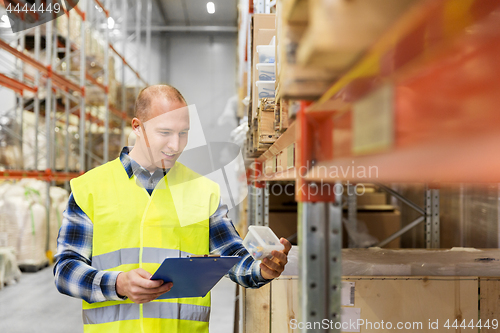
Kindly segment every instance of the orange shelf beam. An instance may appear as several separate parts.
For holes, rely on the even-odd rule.
[[[128,117],[126,113],[122,111],[120,111],[114,107],[113,106],[109,106],[110,111],[114,114],[123,119],[129,122],[131,122],[132,119]]]
[[[37,92],[37,88],[31,87],[17,80],[0,73],[0,85],[13,90],[18,93],[18,94],[23,95],[25,90],[35,93]]]
[[[133,68],[126,60],[114,47],[110,42],[109,46],[110,48],[123,62],[136,76],[137,78],[147,85],[147,83],[140,75],[137,71],[133,69]]]
[[[15,170],[5,170],[0,172],[0,180],[19,180],[29,178],[47,181],[68,181],[81,175],[83,173],[71,172],[52,172],[51,170],[39,171]]]
[[[255,179],[256,182],[269,181],[296,181],[298,178],[298,173],[297,171],[294,167],[289,169],[270,174],[264,174],[260,176]]]
[[[52,79],[55,85],[62,90],[66,91],[71,90],[79,92],[81,94],[83,89],[75,83],[52,71],[50,66],[47,67],[41,63],[36,60],[12,47],[4,41],[0,39],[0,48],[4,49],[25,63],[33,67],[39,71],[44,75]]]
[[[93,83],[93,84],[97,86],[101,89],[107,94],[108,92],[108,87],[100,83],[91,75],[87,72],[86,73],[86,79]]]
[[[99,0],[95,0],[95,1],[98,5],[104,12],[107,18],[108,16],[109,18],[109,12]]]
[[[85,21],[85,13],[82,11],[80,9],[72,0],[66,0],[70,6],[74,9],[81,18]]]

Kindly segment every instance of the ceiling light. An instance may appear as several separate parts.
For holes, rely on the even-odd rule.
[[[109,17],[107,21],[108,25],[108,29],[113,29],[115,25],[115,22],[113,18],[111,17]]]
[[[10,22],[8,16],[6,15],[2,15],[1,20],[3,22],[9,26],[10,26]]]
[[[211,14],[215,13],[215,6],[213,2],[208,2],[207,5],[207,10],[209,14]]]

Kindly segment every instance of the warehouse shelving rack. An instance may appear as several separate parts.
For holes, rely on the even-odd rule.
[[[497,61],[500,55],[500,4],[496,1],[473,0],[465,2],[441,0],[437,1],[420,1],[389,29],[354,65],[338,78],[328,91],[317,101],[303,101],[294,123],[275,143],[268,151],[253,161],[253,182],[250,186],[249,194],[249,219],[259,216],[266,216],[264,190],[270,181],[294,181],[296,185],[296,199],[299,205],[298,226],[300,253],[299,262],[299,322],[316,322],[326,319],[336,322],[340,321],[341,306],[340,302],[342,250],[341,234],[342,214],[342,196],[336,193],[320,193],[322,188],[343,182],[408,183],[412,182],[427,183],[425,207],[421,208],[385,185],[381,188],[424,215],[379,245],[384,244],[424,221],[426,225],[426,242],[428,248],[439,248],[439,183],[475,183],[500,181],[500,158],[496,151],[500,143],[499,131],[500,117],[497,109],[500,104],[500,66]],[[295,143],[296,163],[293,169],[267,174],[263,174],[263,166],[291,143]],[[343,175],[331,176],[331,169],[349,168],[354,166],[362,167],[367,171],[372,165],[378,167],[376,176]],[[355,196],[347,198],[349,213],[355,205]],[[323,332],[325,329],[312,329],[307,332]],[[262,219],[254,218],[260,224]]]
[[[0,37],[0,49],[14,59],[12,74],[0,74],[0,85],[15,92],[17,102],[14,111],[17,122],[23,127],[23,110],[32,108],[35,115],[35,161],[34,170],[12,170],[8,169],[0,171],[0,180],[17,180],[25,178],[32,178],[47,181],[47,195],[46,208],[50,207],[49,188],[57,182],[65,182],[65,187],[69,190],[69,180],[85,172],[86,161],[97,160],[99,164],[109,161],[110,116],[117,117],[120,121],[121,145],[125,145],[125,132],[126,122],[132,120],[125,111],[126,105],[126,86],[132,81],[127,79],[127,73],[131,72],[135,79],[136,93],[141,86],[147,86],[148,82],[142,73],[148,69],[141,65],[142,54],[140,44],[141,31],[145,31],[147,41],[146,54],[150,54],[151,44],[151,0],[128,1],[100,0],[80,0],[71,13],[65,10],[65,14],[68,19],[67,30],[63,33],[55,29],[55,20],[29,30]],[[86,35],[92,31],[101,31],[104,37],[104,47],[103,76],[91,75],[87,66]],[[121,63],[121,100],[114,106],[110,106],[110,75],[109,61],[110,57],[117,57]],[[70,115],[78,116],[79,170],[69,170],[69,127],[71,123]],[[65,170],[55,170],[54,131],[56,124],[62,125],[66,138],[64,146],[65,162]],[[42,116],[41,111],[43,99],[45,103],[45,115],[46,157],[47,165],[44,171],[39,170],[39,153],[38,131]],[[103,115],[94,114],[93,108],[86,105],[86,92],[90,86],[97,86],[104,95]],[[93,155],[90,148],[92,133],[97,126],[103,131],[104,146],[102,159]],[[70,39],[70,17],[76,19],[77,15],[81,20],[79,41]],[[116,23],[121,25],[121,36],[110,36],[109,18],[113,15],[119,18]],[[129,13],[136,12],[136,28],[134,36],[129,36],[127,29],[127,21]],[[135,56],[126,49],[131,40],[136,42],[136,67],[132,66],[129,58]],[[33,56],[26,53],[26,38],[27,34],[33,34]],[[144,29],[140,26],[142,2],[146,2],[146,14],[148,18]],[[80,69],[75,72],[70,71],[71,57],[77,57],[76,67]],[[35,77],[25,74],[25,66],[31,66],[36,72]],[[33,101],[25,108],[27,92],[33,94]],[[22,144],[22,130],[21,133],[9,133]],[[26,0],[5,1],[5,5],[12,3],[26,4]],[[64,107],[57,104],[56,94],[61,94]],[[40,58],[42,47],[42,36],[44,40],[45,59]],[[64,54],[57,64],[57,54]],[[74,1],[68,0],[69,5],[74,5]],[[64,62],[65,68],[57,69]],[[50,216],[47,208],[47,222]],[[121,48],[116,47],[117,43],[121,43]],[[40,4],[40,0],[36,0],[36,4]],[[24,20],[24,15],[19,18]]]

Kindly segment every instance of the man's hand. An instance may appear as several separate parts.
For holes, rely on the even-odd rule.
[[[131,271],[118,274],[116,282],[116,291],[119,296],[126,296],[135,303],[140,304],[149,302],[155,299],[161,295],[169,291],[174,284],[171,282],[164,284],[162,280],[150,280],[152,275],[148,272],[141,268],[139,268]]]
[[[272,251],[273,258],[269,259],[265,258],[260,265],[262,277],[268,280],[273,279],[279,277],[284,270],[284,268],[288,261],[287,256],[292,246],[290,242],[285,238],[281,238],[279,242],[285,246],[284,250],[280,251]]]

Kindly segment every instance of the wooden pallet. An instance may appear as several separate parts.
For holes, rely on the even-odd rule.
[[[48,267],[49,263],[48,261],[45,262],[37,264],[20,264],[18,265],[20,270],[24,273],[32,273],[37,272],[46,267]]]

